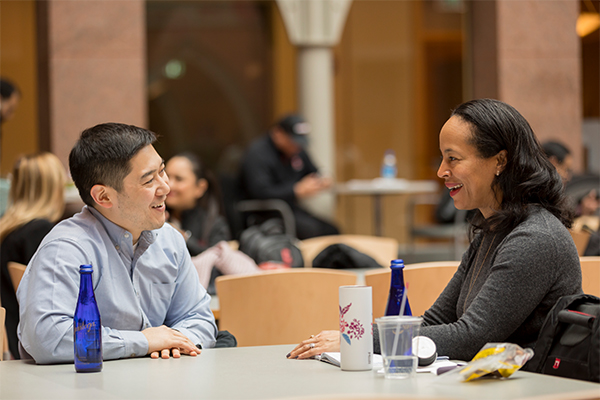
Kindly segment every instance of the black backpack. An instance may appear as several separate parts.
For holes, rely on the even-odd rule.
[[[333,269],[356,268],[383,268],[373,258],[343,243],[337,243],[328,246],[315,257],[312,264],[313,268],[329,268]]]
[[[258,225],[252,226],[243,231],[240,237],[239,244],[239,250],[243,252],[255,260],[257,264],[270,261],[281,262],[290,267],[303,267],[304,263],[302,255],[299,249],[295,244],[295,240],[284,233],[283,225],[281,221],[277,219],[269,219],[259,226]]]
[[[549,313],[543,325],[535,347],[535,355],[527,364],[525,369],[529,371],[569,378],[596,382],[600,382],[600,299],[594,295],[581,294],[561,297]]]

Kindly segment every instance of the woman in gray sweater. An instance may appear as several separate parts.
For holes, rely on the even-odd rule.
[[[471,221],[471,242],[456,273],[434,304],[423,316],[421,335],[428,336],[436,343],[438,354],[465,360],[471,359],[484,344],[490,342],[512,342],[524,347],[534,347],[540,329],[548,312],[560,297],[581,292],[581,272],[577,251],[567,228],[571,225],[572,216],[563,194],[563,184],[556,170],[545,156],[530,126],[523,116],[511,106],[496,100],[482,99],[461,104],[441,129],[439,140],[442,159],[438,175],[445,183],[457,209],[478,210]],[[339,351],[339,331],[324,331],[300,343],[288,357],[306,358],[326,351]],[[378,350],[378,334],[374,331],[375,349]]]

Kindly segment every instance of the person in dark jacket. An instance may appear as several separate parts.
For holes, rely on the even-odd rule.
[[[43,239],[49,232],[62,215],[65,207],[64,198],[65,170],[59,159],[51,153],[43,153],[24,156],[18,159],[13,168],[11,186],[9,196],[10,204],[4,215],[0,220],[0,262],[1,302],[6,311],[6,319],[5,323],[10,351],[13,358],[19,359],[17,331],[17,326],[19,322],[19,307],[7,266],[8,262],[15,262],[27,265]]]
[[[339,234],[338,229],[330,223],[314,216],[299,205],[299,200],[310,197],[330,187],[331,180],[321,176],[305,150],[306,138],[310,131],[310,126],[301,116],[292,114],[284,117],[271,127],[267,134],[252,143],[246,153],[242,163],[241,178],[243,189],[248,199],[280,199],[286,201],[291,207],[295,217],[296,225],[296,235],[300,240],[317,236]]]

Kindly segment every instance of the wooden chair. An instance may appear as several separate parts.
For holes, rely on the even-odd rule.
[[[310,268],[315,257],[323,250],[330,245],[340,243],[345,244],[361,252],[370,256],[378,262],[382,267],[389,267],[391,260],[398,258],[398,241],[393,238],[363,235],[330,235],[328,236],[323,236],[307,239],[300,241],[299,245],[304,261],[305,267]]]
[[[578,255],[582,257],[587,247],[591,235],[588,231],[582,230],[569,230],[577,249]]]
[[[586,257],[580,257],[580,262],[582,273],[582,286],[584,293],[594,295],[600,297],[600,257],[593,257],[590,256]]]
[[[251,275],[232,275],[218,277],[215,282],[220,304],[219,329],[228,331],[236,336],[239,346],[250,346],[284,344],[296,344],[314,334],[326,329],[334,330],[339,328],[339,286],[356,284],[356,275],[352,273],[327,269],[301,269],[294,269],[267,271]]]
[[[0,344],[2,344],[2,351],[0,351],[0,361],[2,361],[3,360],[4,352],[7,351],[8,347],[4,345],[5,341],[6,330],[5,327],[5,316],[6,312],[5,308],[4,308],[0,306]]]
[[[420,316],[434,303],[456,271],[460,263],[457,261],[448,261],[446,262],[431,262],[411,264],[406,266],[404,270],[404,278],[409,287],[407,293],[413,315]],[[389,292],[391,273],[391,269],[386,269],[379,271],[367,271],[365,274],[365,284],[373,288],[373,317],[378,318],[384,315]]]
[[[7,266],[9,273],[15,292],[17,291],[18,287],[26,269],[26,265],[15,262],[9,261],[7,264]]]

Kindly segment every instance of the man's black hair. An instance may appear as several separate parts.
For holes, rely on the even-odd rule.
[[[131,172],[130,160],[143,148],[154,143],[157,138],[156,134],[148,130],[131,125],[116,123],[103,123],[90,128],[83,131],[80,138],[71,151],[69,157],[69,166],[71,175],[82,199],[89,206],[94,206],[95,203],[90,193],[92,186],[99,184],[111,187],[118,191],[122,191],[124,178]]]

